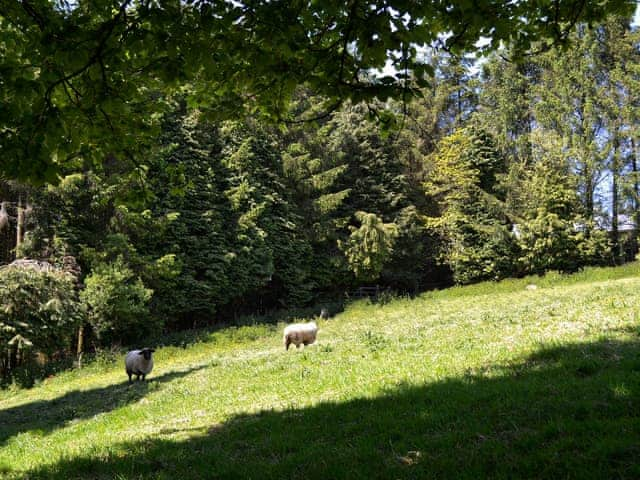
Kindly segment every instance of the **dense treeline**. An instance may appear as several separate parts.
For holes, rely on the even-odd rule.
[[[2,261],[25,257],[41,259],[61,268],[52,272],[18,274],[14,268],[0,269],[4,291],[0,336],[4,376],[32,350],[53,355],[84,339],[84,348],[134,342],[153,332],[211,324],[241,314],[307,306],[338,298],[361,285],[379,285],[403,292],[415,292],[438,286],[554,271],[571,272],[586,265],[618,263],[633,258],[637,250],[637,228],[625,232],[621,220],[637,226],[640,215],[639,143],[640,139],[640,37],[624,19],[614,18],[597,27],[580,26],[574,34],[571,49],[546,51],[516,64],[505,50],[481,63],[436,51],[429,58],[436,75],[422,97],[407,103],[349,104],[312,122],[275,126],[255,116],[241,121],[216,122],[211,112],[190,107],[182,98],[172,98],[157,143],[144,159],[110,155],[101,165],[65,176],[58,184],[40,188],[6,182],[1,185],[0,236]],[[311,118],[322,99],[301,88],[293,108]],[[18,320],[14,311],[28,283],[30,289],[42,285]],[[80,272],[62,273],[70,257],[76,260]]]

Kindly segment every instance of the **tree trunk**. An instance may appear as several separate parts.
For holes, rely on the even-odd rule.
[[[612,186],[611,209],[612,216],[611,229],[611,237],[614,261],[618,265],[620,258],[620,247],[618,223],[618,216],[619,212],[618,207],[618,191],[619,157],[620,151],[617,127],[614,129],[613,152],[612,165],[611,169],[612,175]]]
[[[24,213],[24,209],[22,203],[22,195],[20,194],[18,198],[17,216],[16,239],[16,252],[23,242],[24,234],[24,220],[25,218]]]
[[[593,181],[592,172],[589,166],[585,163],[584,175],[585,189],[585,213],[588,220],[591,221],[594,219],[594,188]]]
[[[83,339],[84,327],[82,324],[79,328],[78,332],[77,351],[77,364],[78,368],[82,368],[83,343]]]
[[[577,145],[573,144],[573,146],[578,148],[582,155],[583,168],[582,173],[584,179],[585,195],[584,201],[585,215],[588,221],[594,221],[594,200],[595,188],[593,174],[594,168],[593,166],[597,164],[588,147],[588,141],[586,132],[590,130],[586,123],[587,114],[585,112],[585,104],[587,103],[586,92],[581,94],[579,107],[577,107],[577,113],[581,120],[577,127]]]
[[[638,240],[640,220],[640,180],[638,177],[638,162],[637,147],[638,147],[636,139],[632,138],[631,141],[631,154],[633,181],[633,199],[632,203],[633,207],[632,218],[633,223],[632,240],[633,253],[634,257],[638,254]]]

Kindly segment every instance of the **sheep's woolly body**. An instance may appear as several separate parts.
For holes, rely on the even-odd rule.
[[[133,350],[128,352],[125,358],[125,364],[126,372],[129,376],[129,381],[131,381],[131,376],[136,375],[138,379],[142,376],[142,379],[152,371],[154,363],[151,354],[147,360],[143,355],[143,350]]]
[[[314,343],[316,339],[318,328],[315,322],[311,322],[309,323],[300,323],[287,326],[284,330],[284,334],[283,338],[285,347],[287,350],[291,344],[295,344],[297,349],[301,344],[308,345]]]

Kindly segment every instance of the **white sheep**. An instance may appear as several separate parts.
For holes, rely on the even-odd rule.
[[[144,382],[146,376],[152,371],[154,362],[153,361],[152,354],[155,350],[151,348],[146,348],[139,350],[133,350],[128,352],[125,358],[125,368],[129,378],[129,382],[130,384],[132,375],[136,375],[136,380],[140,380],[140,376]]]
[[[299,348],[300,344],[308,345],[315,342],[318,329],[317,325],[314,321],[307,323],[300,323],[288,325],[284,330],[284,334],[283,338],[286,351],[292,343],[296,345],[296,348]]]

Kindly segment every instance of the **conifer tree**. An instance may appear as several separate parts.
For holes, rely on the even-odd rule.
[[[425,187],[427,195],[433,199],[438,215],[428,219],[428,226],[442,237],[440,259],[452,269],[454,280],[460,283],[469,283],[480,280],[501,278],[512,273],[515,244],[499,191],[497,177],[505,170],[504,161],[500,156],[490,135],[479,127],[471,126],[457,131],[440,142],[437,150],[429,158]]]

